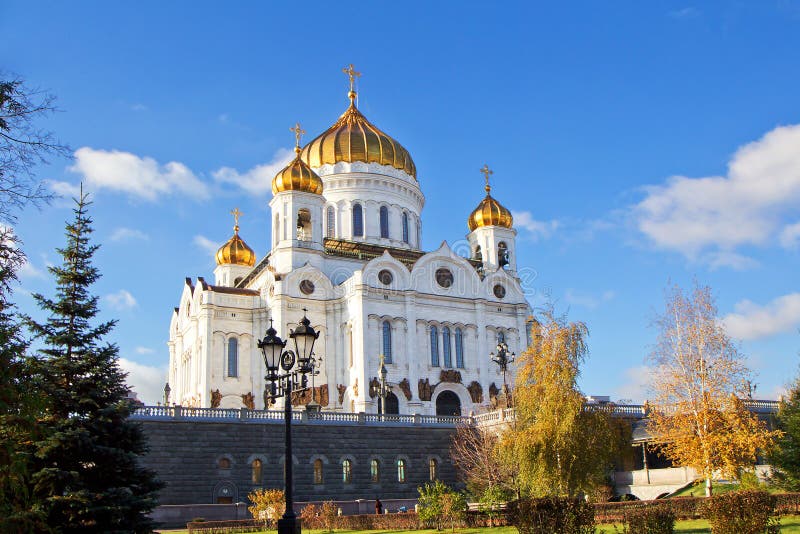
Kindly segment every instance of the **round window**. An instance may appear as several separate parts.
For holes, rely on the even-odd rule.
[[[393,280],[393,276],[390,270],[383,269],[378,274],[378,278],[380,282],[384,285],[390,285]]]
[[[506,293],[506,289],[502,285],[498,284],[494,286],[493,291],[494,295],[499,299],[501,299],[505,297]]]
[[[313,282],[307,279],[305,279],[300,282],[299,287],[302,293],[309,295],[313,293],[315,289],[315,286]]]
[[[440,268],[435,272],[435,277],[437,282],[441,287],[448,288],[453,284],[453,274],[449,269],[445,268]]]

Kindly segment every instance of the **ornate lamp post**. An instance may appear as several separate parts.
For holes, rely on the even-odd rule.
[[[167,382],[164,388],[164,406],[169,406],[169,401],[171,390],[171,389],[168,382]]]
[[[378,371],[379,377],[380,388],[378,392],[378,395],[380,399],[380,413],[385,416],[386,413],[386,399],[391,391],[391,386],[387,384],[386,380],[388,375],[388,371],[384,364],[384,355],[380,354],[380,362]]]
[[[293,509],[293,497],[292,492],[293,480],[291,430],[292,408],[291,396],[293,391],[301,390],[307,388],[307,375],[314,371],[313,346],[320,334],[311,327],[304,308],[304,317],[289,336],[294,342],[294,350],[283,350],[288,342],[281,339],[271,324],[264,338],[258,342],[258,347],[262,351],[267,372],[266,379],[270,384],[269,401],[284,397],[285,437],[285,497],[286,503],[284,516],[278,521],[278,534],[301,534],[301,525]],[[284,372],[279,374],[279,367]]]
[[[503,375],[503,384],[504,394],[508,397],[508,389],[506,381],[506,375],[508,364],[515,362],[515,353],[509,352],[507,344],[503,341],[497,344],[496,349],[497,353],[493,352],[490,355],[491,360],[499,365]]]

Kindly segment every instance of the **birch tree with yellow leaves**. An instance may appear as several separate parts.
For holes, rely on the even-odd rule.
[[[658,341],[648,359],[652,367],[651,389],[654,396],[650,410],[648,428],[661,452],[675,464],[695,468],[705,481],[706,496],[712,496],[713,478],[718,475],[737,479],[743,470],[755,466],[757,453],[768,451],[779,433],[768,429],[765,423],[747,409],[742,399],[748,397],[747,385],[751,375],[742,356],[717,317],[716,303],[709,287],[696,284],[691,293],[687,294],[677,285],[667,290],[665,312],[654,321],[659,331]]]

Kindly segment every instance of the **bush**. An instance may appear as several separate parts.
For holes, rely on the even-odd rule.
[[[333,532],[336,527],[338,516],[338,506],[332,501],[326,501],[321,505],[320,512],[320,520],[324,528],[329,532]]]
[[[622,531],[627,534],[674,534],[675,514],[669,507],[657,504],[634,509],[625,514],[625,529]]]
[[[706,517],[710,523],[713,534],[751,534],[778,533],[780,528],[779,518],[775,514],[776,498],[764,491],[737,491],[714,496],[708,499],[706,505]]]
[[[479,508],[480,512],[487,516],[489,520],[489,526],[493,526],[495,519],[503,515],[502,506],[509,500],[507,492],[497,484],[486,488],[481,495],[479,501]]]
[[[418,489],[420,496],[418,500],[420,506],[419,515],[420,520],[433,525],[439,531],[444,521],[448,521],[453,529],[456,523],[462,520],[467,507],[465,497],[461,494],[452,490],[442,482],[438,480],[433,483],[427,483]]]
[[[557,497],[522,499],[509,503],[509,521],[522,534],[550,534],[554,533],[567,534],[595,534],[594,508],[588,503],[581,499]]]
[[[256,489],[247,496],[252,504],[248,509],[254,519],[263,520],[266,526],[269,521],[274,522],[281,518],[285,510],[285,499],[283,490],[275,489]]]

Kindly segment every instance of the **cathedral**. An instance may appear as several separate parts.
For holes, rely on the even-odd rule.
[[[354,81],[359,74],[351,66],[344,72],[350,76],[349,106],[332,126],[302,147],[300,125],[293,128],[296,138],[295,158],[272,179],[271,248],[260,260],[239,234],[239,210],[234,210],[233,236],[217,251],[213,280],[187,278],[169,327],[169,403],[190,407],[272,409],[281,406],[267,403],[264,360],[257,344],[271,324],[285,340],[305,315],[320,334],[313,351],[319,373],[309,379],[308,389],[294,393],[292,403],[298,406],[314,403],[323,411],[436,415],[469,415],[501,403],[505,375],[490,356],[501,342],[517,355],[527,347],[531,311],[517,275],[515,232],[511,212],[490,194],[490,170],[484,165],[485,196],[466,220],[469,257],[461,257],[445,241],[434,251],[421,250],[423,195],[412,156],[401,144],[367,120],[357,107]],[[383,363],[389,392],[380,404],[379,369]],[[514,379],[512,363],[508,380]]]

